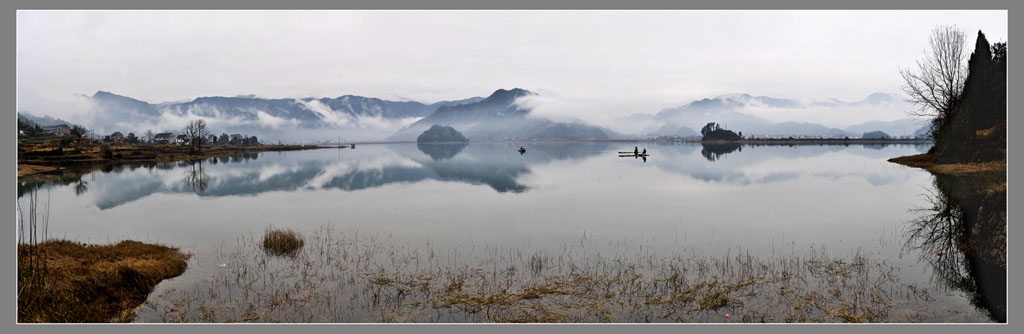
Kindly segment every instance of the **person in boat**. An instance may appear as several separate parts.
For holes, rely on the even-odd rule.
[[[647,154],[646,149],[646,147],[642,152],[642,153],[640,154],[645,155]]]
[[[525,151],[525,148],[521,146],[519,149],[519,151]]]
[[[634,155],[638,155],[639,154],[638,147],[635,147],[634,150]]]

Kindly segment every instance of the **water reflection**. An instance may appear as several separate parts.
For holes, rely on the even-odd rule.
[[[348,151],[340,156],[324,150],[293,152],[286,154],[264,153],[247,153],[190,161],[163,162],[137,166],[104,168],[100,176],[103,180],[90,185],[78,175],[68,175],[44,181],[27,181],[19,184],[19,195],[30,189],[46,186],[73,184],[77,195],[90,190],[99,209],[110,209],[158,193],[193,193],[201,197],[213,196],[256,195],[264,192],[327,189],[354,191],[398,183],[413,183],[429,180],[434,180],[487,186],[500,193],[521,193],[530,189],[518,179],[532,172],[529,165],[553,161],[580,159],[595,155],[607,148],[605,143],[585,144],[535,144],[531,156],[514,156],[515,148],[502,149],[489,145],[477,147],[461,144],[439,144],[380,146],[376,150]]]
[[[742,145],[735,143],[702,143],[701,154],[709,161],[714,161],[718,160],[727,154],[737,151],[742,152]]]
[[[430,180],[487,186],[499,193],[523,193],[531,188],[521,180],[537,166],[563,160],[576,163],[620,148],[604,142],[586,143],[531,143],[530,155],[514,155],[520,145],[484,143],[474,144],[379,145],[367,150],[347,150],[343,153],[327,150],[288,152],[247,153],[209,158],[204,160],[154,163],[135,166],[108,167],[101,173],[92,173],[90,178],[99,178],[99,182],[85,182],[80,175],[64,174],[45,181],[19,181],[19,196],[36,187],[72,185],[78,196],[89,192],[98,208],[108,209],[157,193],[193,193],[201,197],[236,196],[251,196],[266,192],[329,189],[355,191],[399,183],[414,183]],[[886,185],[907,179],[912,173],[894,166],[890,169],[868,168],[855,164],[834,162],[864,157],[874,160],[905,154],[859,146],[767,146],[744,148],[735,144],[659,144],[648,147],[648,152],[659,156],[651,162],[656,168],[707,182],[738,184],[776,183],[807,177],[835,179],[850,177],[862,178],[873,185]],[[795,159],[805,160],[798,164],[786,162]],[[727,153],[730,159],[722,159]]]
[[[802,178],[824,178],[832,180],[853,177],[863,179],[872,185],[879,186],[903,182],[913,175],[907,168],[889,164],[880,164],[882,168],[868,167],[896,156],[916,154],[926,149],[926,145],[891,144],[868,148],[863,145],[742,145],[725,143],[707,144],[673,143],[659,143],[649,151],[657,155],[658,159],[652,160],[652,164],[659,169],[707,182],[744,185],[787,182]]]
[[[934,181],[935,190],[926,195],[928,207],[918,210],[919,217],[908,224],[907,239],[904,248],[919,250],[922,258],[933,268],[934,279],[949,288],[966,293],[974,306],[986,311],[991,319],[998,322],[1006,322],[1006,244],[1005,195],[976,195],[965,189],[971,183],[978,182],[949,175],[936,175]]]
[[[194,192],[201,192],[205,191],[208,185],[206,181],[207,176],[203,169],[203,160],[196,160],[191,163],[191,170],[186,173],[185,181]]]
[[[451,144],[453,143],[439,144],[417,143],[417,148],[421,151],[429,156],[435,161],[444,160],[448,160],[454,157],[469,145],[465,143]]]
[[[77,195],[81,195],[85,193],[88,189],[87,184],[88,186],[88,183],[80,178],[79,179],[74,187],[75,193]]]
[[[83,174],[77,173],[63,173],[65,174],[53,175],[30,176],[18,180],[18,196],[20,197],[42,187],[63,186],[74,184],[75,186],[76,194],[80,195],[85,193],[88,189],[87,182],[82,179]]]

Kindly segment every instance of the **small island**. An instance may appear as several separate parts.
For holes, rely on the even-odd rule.
[[[714,122],[710,122],[701,129],[702,141],[736,141],[742,139],[741,135],[729,130],[723,128],[718,124]]]
[[[882,131],[870,131],[872,132],[867,132],[863,133],[862,138],[865,139],[891,139],[892,137],[886,133]]]
[[[462,143],[469,142],[469,139],[451,126],[434,125],[417,137],[417,143],[440,143],[444,142],[449,143],[456,143],[454,142]]]

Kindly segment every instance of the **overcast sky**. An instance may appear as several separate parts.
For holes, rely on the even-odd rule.
[[[979,29],[993,42],[1007,40],[1007,11],[18,11],[17,30],[19,110],[39,101],[104,90],[150,102],[190,100],[198,96],[254,94],[265,97],[334,97],[347,94],[428,102],[486,95],[499,88],[520,87],[569,100],[604,106],[602,112],[652,112],[700,98],[736,92],[809,100],[832,98],[859,100],[873,92],[900,93],[899,69],[912,66],[923,55],[931,28],[950,23],[967,31],[970,48]]]

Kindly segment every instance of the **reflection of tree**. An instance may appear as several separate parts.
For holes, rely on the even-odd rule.
[[[81,195],[87,192],[88,188],[88,184],[85,180],[79,179],[74,188],[76,196],[77,195]]]
[[[742,151],[741,145],[734,143],[701,143],[702,147],[701,154],[709,161],[714,161],[718,160],[723,156],[727,154],[738,150]]]
[[[193,191],[198,192],[202,192],[206,190],[208,186],[206,180],[207,176],[204,172],[202,166],[204,161],[200,160],[196,160],[191,165],[191,171],[186,173],[186,182]],[[196,168],[198,164],[198,169]]]
[[[88,191],[88,182],[82,179],[83,173],[70,171],[65,173],[53,175],[34,175],[26,177],[22,180],[17,180],[17,197],[21,197],[43,187],[45,185],[64,185],[75,184],[75,194],[81,195]]]
[[[877,150],[882,150],[891,144],[885,143],[881,143],[879,144],[863,144],[863,147],[870,149]]]
[[[922,257],[932,265],[936,278],[948,287],[968,293],[974,305],[987,311],[992,319],[1001,322],[1006,322],[1006,301],[1005,214],[999,218],[1000,205],[1005,213],[1005,196],[979,196],[963,189],[965,181],[954,176],[937,175],[934,183],[937,191],[927,195],[929,207],[919,210],[919,217],[908,225],[907,238],[904,248],[919,250]]]
[[[417,148],[421,151],[429,156],[436,161],[447,160],[452,158],[466,148],[469,144],[464,143],[452,144],[447,143],[443,144],[417,143]]]

